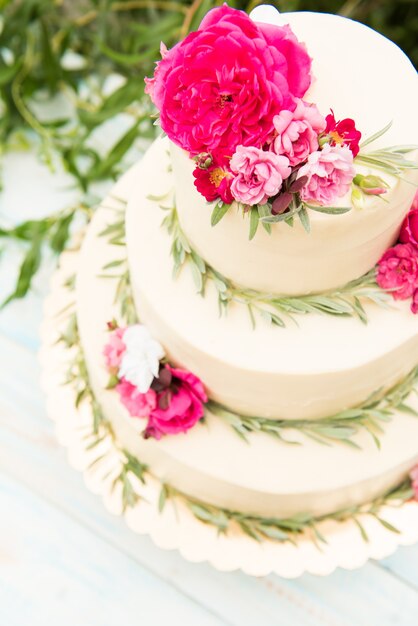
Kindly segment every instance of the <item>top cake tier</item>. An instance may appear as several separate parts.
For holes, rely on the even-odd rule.
[[[211,215],[214,207],[195,189],[193,172],[196,164],[186,151],[171,142],[171,154],[178,214],[184,232],[199,254],[216,270],[240,285],[262,291],[293,295],[321,292],[340,286],[368,272],[397,238],[401,223],[412,202],[418,180],[418,170],[403,171],[400,180],[384,171],[355,162],[356,173],[378,175],[390,186],[384,196],[363,195],[364,207],[359,210],[352,207],[351,191],[333,202],[333,206],[353,208],[349,212],[339,215],[321,213],[309,210],[310,232],[306,232],[301,222],[296,218],[292,227],[282,222],[273,224],[269,235],[260,224],[253,240],[249,240],[249,213],[233,205],[217,225],[211,227]],[[332,15],[300,12],[281,14],[271,8],[263,7],[252,15],[253,19],[281,26],[289,24],[299,41],[305,43],[312,60],[312,83],[303,100],[315,104],[324,116],[333,108],[336,118],[353,118],[365,141],[392,121],[391,127],[371,145],[364,148],[364,152],[402,145],[418,144],[418,122],[415,110],[418,99],[418,77],[412,64],[397,46],[368,27],[348,19]],[[408,159],[418,161],[418,151],[408,153]]]

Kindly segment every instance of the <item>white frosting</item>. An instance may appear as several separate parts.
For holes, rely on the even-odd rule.
[[[388,204],[377,198],[368,198],[365,209],[338,216],[328,216],[310,211],[312,231],[308,236],[297,219],[293,229],[284,224],[274,225],[271,237],[260,227],[253,242],[248,241],[249,221],[232,209],[215,228],[209,224],[212,208],[194,188],[192,172],[194,165],[185,152],[172,144],[172,155],[177,203],[182,227],[200,254],[219,271],[239,284],[261,290],[278,293],[295,294],[323,291],[344,284],[368,271],[397,237],[401,222],[411,203],[415,190],[413,185],[399,181],[379,172],[393,187],[386,197]],[[314,81],[305,98],[316,103],[324,116],[332,107],[337,119],[352,117],[366,139],[393,120],[392,128],[369,149],[402,144],[418,144],[418,119],[416,113],[418,98],[418,79],[415,69],[401,50],[386,38],[360,23],[334,15],[298,12],[279,14],[270,7],[262,7],[252,16],[257,20],[280,24],[290,24],[298,38],[306,44],[313,61]],[[403,176],[418,184],[418,170]],[[338,200],[338,206],[350,206],[350,196]],[[418,159],[417,153],[410,158]]]
[[[369,500],[401,481],[418,460],[418,419],[400,414],[386,426],[381,438],[382,447],[380,452],[366,433],[359,435],[356,442],[363,447],[360,451],[338,444],[328,447],[300,437],[297,432],[289,432],[288,437],[301,442],[300,446],[284,445],[264,435],[251,436],[250,445],[244,442],[217,418],[210,415],[206,425],[200,424],[185,435],[167,437],[159,441],[143,439],[138,433],[146,421],[131,418],[121,404],[116,392],[107,390],[108,374],[105,369],[102,351],[107,338],[106,322],[118,314],[114,304],[114,282],[99,278],[103,265],[120,257],[120,248],[110,245],[98,234],[115,219],[113,210],[100,209],[89,227],[81,255],[76,294],[78,320],[82,343],[94,392],[113,428],[121,445],[150,466],[151,472],[192,496],[214,504],[261,515],[287,516],[302,512],[310,512],[320,515]],[[130,179],[136,190],[142,188],[140,167],[132,170]],[[166,304],[165,315],[170,316],[170,305]],[[148,258],[148,266],[156,262],[156,258]],[[254,385],[251,392],[256,396],[258,392]],[[242,337],[252,336],[250,331]]]
[[[171,237],[160,226],[165,213],[146,195],[162,193],[171,187],[172,175],[166,170],[169,160],[165,151],[166,141],[162,140],[155,143],[137,169],[137,193],[133,194],[127,210],[127,240],[134,296],[141,319],[163,345],[170,358],[192,371],[202,379],[215,399],[238,411],[269,417],[296,418],[323,417],[363,401],[378,388],[393,384],[418,362],[418,317],[410,312],[408,302],[387,310],[371,305],[366,308],[371,321],[366,327],[358,319],[340,318],[316,314],[297,317],[298,326],[290,322],[286,329],[276,328],[258,318],[256,330],[252,330],[245,306],[231,305],[227,315],[219,318],[216,291],[208,285],[204,298],[196,294],[190,271],[185,268],[176,281],[172,279]]]

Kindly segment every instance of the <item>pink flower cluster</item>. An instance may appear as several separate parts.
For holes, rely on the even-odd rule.
[[[162,59],[157,65],[153,78],[146,79],[146,90],[159,110],[161,126],[171,140],[184,149],[195,159],[194,185],[209,203],[218,200],[228,204],[237,201],[247,208],[273,200],[301,177],[307,183],[300,193],[302,200],[329,205],[347,192],[354,176],[353,157],[358,153],[361,134],[351,119],[336,121],[333,112],[325,119],[314,105],[302,100],[311,82],[311,60],[303,44],[298,41],[289,26],[278,26],[253,22],[245,13],[224,5],[209,11],[199,28],[170,50],[161,47]]]
[[[113,385],[119,394],[122,403],[133,417],[147,418],[148,420],[144,433],[144,438],[153,437],[160,440],[161,436],[189,431],[204,415],[204,405],[208,400],[202,383],[194,374],[179,368],[174,368],[167,364],[161,364],[159,373],[146,393],[141,393],[137,387],[123,377],[118,376],[126,346],[123,341],[124,334],[127,328],[112,327],[112,331],[103,352],[107,369],[116,381]]]
[[[418,193],[417,191],[413,204],[402,225],[399,238],[400,242],[386,251],[378,263],[377,280],[379,286],[386,290],[390,291],[395,300],[402,300],[411,299],[411,309],[414,314],[418,313]]]

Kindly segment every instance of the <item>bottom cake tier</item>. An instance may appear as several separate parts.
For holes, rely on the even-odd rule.
[[[292,445],[260,433],[252,434],[244,441],[216,415],[206,413],[204,423],[200,423],[187,433],[156,440],[142,438],[144,420],[130,417],[114,390],[107,390],[108,377],[103,358],[103,348],[107,339],[107,323],[120,315],[120,302],[129,302],[127,275],[120,284],[118,278],[101,277],[105,267],[110,268],[113,262],[119,262],[124,253],[123,246],[113,245],[101,234],[108,226],[111,233],[120,208],[115,200],[108,200],[96,214],[88,229],[80,256],[76,284],[77,323],[90,383],[96,400],[120,446],[136,459],[145,464],[160,481],[200,502],[250,515],[284,518],[306,515],[319,517],[355,507],[378,498],[403,482],[418,460],[418,418],[398,410],[388,422],[379,436],[380,450],[367,431],[359,432],[354,439],[355,447],[336,442],[326,445],[306,437],[296,429],[288,431],[288,438],[299,445]],[[412,397],[408,403],[418,410],[418,401]],[[135,179],[135,169],[130,172],[131,184]],[[115,302],[118,281],[119,291]]]

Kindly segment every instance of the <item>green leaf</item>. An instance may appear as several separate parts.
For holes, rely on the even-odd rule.
[[[62,252],[68,240],[69,236],[69,231],[75,212],[70,212],[56,223],[55,227],[52,232],[50,243],[51,247],[54,252],[58,253]]]
[[[106,157],[96,164],[87,172],[86,177],[89,180],[95,179],[95,180],[113,176],[115,166],[119,166],[122,159],[126,153],[131,147],[138,136],[138,127],[143,118],[139,118],[115,145],[109,152]]]
[[[189,261],[193,279],[196,287],[196,291],[199,293],[202,291],[203,287],[203,283],[202,274],[198,266],[192,258],[190,256]]]
[[[374,134],[360,143],[360,155],[362,149],[375,141],[385,134],[391,127],[393,122],[391,120],[384,128],[378,131]]]
[[[259,222],[259,214],[257,208],[258,207],[252,207],[250,213],[250,225],[249,236],[249,240],[253,239],[257,231]]]
[[[220,201],[216,203],[211,216],[211,225],[214,226],[219,223],[219,221],[223,218],[230,208],[231,205],[224,203]]]
[[[311,210],[322,213],[326,214],[335,215],[340,215],[348,212],[352,210],[352,208],[350,207],[332,207],[320,206],[312,205],[305,203],[305,207],[309,208]]]
[[[42,238],[38,236],[33,241],[25,256],[21,265],[17,282],[14,292],[8,296],[2,304],[0,308],[4,307],[13,300],[23,298],[28,293],[34,276],[39,268],[41,258]]]
[[[311,230],[310,225],[310,221],[308,213],[305,207],[301,207],[303,208],[297,214],[306,232],[309,234]]]

